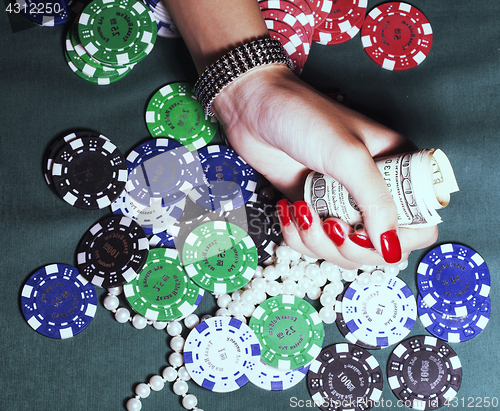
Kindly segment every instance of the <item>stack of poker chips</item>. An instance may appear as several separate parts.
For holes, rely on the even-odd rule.
[[[168,11],[165,6],[161,0],[144,0],[144,3],[149,7],[152,12],[157,24],[158,36],[168,38],[176,38],[181,37],[179,32],[172,19]]]
[[[418,302],[418,314],[423,325],[432,335],[442,340],[452,343],[457,343],[466,341],[478,335],[486,326],[490,318],[491,304],[489,295],[490,289],[490,275],[487,265],[481,256],[471,248],[460,244],[446,243],[435,248],[425,255],[417,269],[417,283],[419,291]]]

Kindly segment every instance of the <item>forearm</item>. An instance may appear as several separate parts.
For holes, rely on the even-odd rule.
[[[257,0],[163,0],[182,36],[190,52],[199,74],[203,72],[206,67],[230,50],[245,43],[268,35],[268,31],[261,13]]]

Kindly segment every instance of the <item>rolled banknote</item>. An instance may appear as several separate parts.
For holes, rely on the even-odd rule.
[[[415,152],[398,154],[376,159],[376,164],[384,179],[397,207],[399,225],[404,226],[418,228],[436,225],[442,221],[436,210],[445,207],[450,202],[450,194],[459,190],[452,167],[445,153],[438,149],[426,149]],[[362,223],[362,213],[352,197],[342,185],[332,177],[315,172],[311,172],[306,179],[304,194],[305,200],[311,204],[321,218],[338,217],[352,226]]]

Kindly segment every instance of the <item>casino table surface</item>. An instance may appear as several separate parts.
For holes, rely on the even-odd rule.
[[[109,209],[90,211],[73,208],[53,194],[45,183],[42,171],[42,157],[52,140],[68,130],[92,128],[106,135],[125,153],[149,136],[143,113],[149,97],[164,84],[175,81],[196,81],[196,72],[182,39],[159,38],[151,54],[120,82],[102,87],[84,81],[70,71],[62,54],[66,28],[34,27],[23,15],[12,15],[5,11],[0,13],[1,97],[0,121],[1,189],[0,344],[0,409],[12,411],[122,410],[137,384],[160,372],[166,366],[169,349],[166,333],[149,327],[138,331],[130,324],[119,324],[102,305],[105,292],[98,288],[98,308],[94,320],[82,333],[65,340],[50,339],[35,332],[25,321],[20,308],[20,292],[25,281],[39,267],[53,263],[75,264],[75,248],[84,232],[96,221],[109,213]],[[370,60],[362,49],[359,33],[353,40],[338,46],[313,46],[302,76],[305,81],[323,92],[339,91],[347,94],[351,107],[409,137],[421,148],[440,148],[449,156],[461,191],[452,195],[451,205],[439,212],[442,218],[438,243],[458,242],[473,248],[483,256],[491,272],[492,317],[485,330],[473,340],[452,345],[463,363],[463,381],[455,403],[448,407],[458,409],[485,408],[485,401],[500,397],[500,330],[498,273],[500,269],[499,238],[500,124],[499,108],[500,82],[500,2],[495,0],[456,1],[412,0],[412,4],[425,13],[434,31],[433,46],[427,58],[419,67],[403,72],[388,72]],[[221,411],[292,409],[298,401],[310,399],[305,381],[284,392],[266,392],[249,384],[230,394],[212,393],[189,382],[190,392],[198,396],[200,409]],[[179,399],[168,383],[163,391],[153,393],[143,401],[143,410],[182,410]],[[416,295],[416,266],[427,250],[411,252],[408,267],[400,275]],[[325,345],[345,341],[333,323],[326,326]],[[392,348],[372,352],[381,365],[386,379],[386,365]],[[384,404],[380,409],[397,408],[396,401],[385,378],[382,399],[392,401],[392,407]],[[208,294],[197,311],[201,315],[214,312],[214,301]],[[418,320],[410,335],[429,335]],[[368,0],[368,10],[381,2]]]

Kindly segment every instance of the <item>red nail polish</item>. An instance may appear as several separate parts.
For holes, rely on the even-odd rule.
[[[278,217],[280,221],[281,226],[284,227],[289,226],[293,222],[289,207],[290,207],[291,204],[287,199],[283,199],[278,201],[276,205]]]
[[[311,212],[308,205],[305,201],[298,201],[291,205],[293,215],[299,229],[306,230],[310,228],[312,224],[313,220]]]
[[[342,228],[341,224],[334,220],[327,220],[323,222],[323,229],[327,235],[333,242],[336,246],[340,246],[344,243],[345,239],[345,234]]]
[[[381,244],[382,255],[384,259],[387,263],[396,263],[400,261],[402,257],[402,252],[397,230],[393,229],[385,232],[380,236]]]
[[[369,249],[374,249],[374,247],[372,243],[367,234],[363,233],[355,232],[351,234],[350,233],[349,237],[352,242],[361,247]]]

